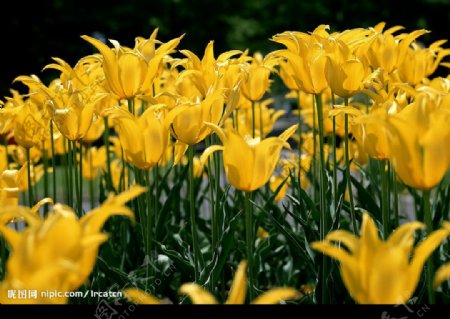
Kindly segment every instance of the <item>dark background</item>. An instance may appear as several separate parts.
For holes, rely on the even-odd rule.
[[[52,56],[61,57],[73,65],[81,57],[93,52],[93,48],[79,37],[83,34],[100,34],[107,38],[115,39],[124,45],[133,46],[136,35],[148,37],[155,27],[160,27],[159,39],[165,41],[186,33],[179,47],[192,50],[201,56],[208,41],[215,39],[215,53],[231,49],[245,49],[267,51],[277,48],[268,39],[274,34],[288,30],[311,31],[320,24],[329,24],[333,30],[341,31],[348,28],[373,26],[380,21],[387,21],[387,26],[404,25],[408,32],[418,28],[425,28],[433,32],[420,38],[427,44],[442,38],[450,39],[450,0],[417,0],[407,1],[381,0],[375,1],[291,0],[287,1],[261,0],[200,0],[196,1],[178,0],[131,0],[125,1],[113,0],[105,1],[46,0],[33,2],[13,1],[8,2],[8,8],[2,1],[0,21],[1,56],[0,63],[0,96],[8,95],[12,80],[19,75],[38,74],[45,82],[57,74],[50,71],[41,73],[41,69],[50,62]],[[13,84],[13,88],[22,88],[17,84]]]

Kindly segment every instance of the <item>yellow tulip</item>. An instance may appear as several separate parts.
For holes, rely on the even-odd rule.
[[[16,115],[14,119],[14,124],[13,128],[14,132],[14,138],[17,143],[21,146],[28,149],[40,144],[42,138],[44,133],[44,123],[42,115],[37,106],[27,101],[25,104],[18,109]]]
[[[222,150],[225,170],[228,181],[236,188],[243,191],[250,192],[255,190],[267,183],[272,175],[280,156],[283,146],[289,147],[287,140],[296,130],[299,125],[294,125],[285,130],[279,137],[271,137],[260,141],[260,139],[251,139],[248,135],[246,139],[233,130],[228,130],[224,131],[213,124],[207,124],[215,130],[222,142],[223,146],[216,145],[208,147],[201,157],[201,161],[205,162],[209,155],[215,151]]]
[[[151,93],[153,81],[157,75],[164,55],[171,53],[179,43],[182,37],[174,39],[155,48],[155,44],[156,30],[148,41],[140,39],[136,41],[136,48],[132,50],[121,46],[117,41],[110,41],[114,44],[114,49],[112,49],[97,39],[87,36],[81,37],[98,49],[102,57],[103,69],[110,91],[119,98],[130,99],[140,94]]]
[[[17,206],[19,201],[19,188],[17,174],[18,176],[18,170],[13,170],[5,169],[0,174],[0,207]]]
[[[121,189],[127,189],[129,184],[129,174],[127,174],[125,170],[126,168],[125,163],[118,159],[114,159],[111,163],[111,177],[114,188],[117,191]]]
[[[339,261],[340,265],[340,272],[344,283],[352,298],[360,304],[402,304],[407,302],[416,289],[425,262],[430,255],[449,234],[449,230],[440,229],[432,233],[414,249],[414,232],[418,229],[424,228],[423,224],[417,221],[404,224],[391,234],[385,242],[379,238],[378,230],[374,222],[368,214],[364,212],[361,228],[360,239],[348,231],[337,230],[328,234],[324,241],[311,243],[311,247]],[[340,242],[345,248],[334,244],[334,242]]]
[[[269,78],[274,66],[278,61],[273,55],[269,55],[263,58],[263,56],[259,53],[255,53],[253,58],[251,64],[246,64],[244,68],[244,79],[242,82],[242,92],[245,97],[249,100],[254,102],[259,101],[268,90],[269,88],[270,82]]]
[[[161,119],[162,114],[153,108],[148,108],[138,119],[126,110],[122,108],[113,108],[104,112],[104,115],[109,115],[116,120],[116,127],[123,149],[126,161],[131,163],[137,167],[145,170],[149,169],[157,164],[165,153],[169,139],[169,127],[173,119],[182,109],[175,109],[168,114],[164,119]]]
[[[190,99],[201,98],[205,98],[211,90],[216,90],[224,88],[230,89],[234,87],[239,80],[240,73],[242,73],[240,68],[234,69],[229,67],[231,57],[243,53],[238,50],[233,50],[222,53],[216,59],[214,56],[213,41],[210,41],[206,47],[202,59],[201,59],[194,53],[188,50],[182,50],[179,52],[187,57],[176,64],[181,65],[185,68],[178,76],[176,80],[176,84],[177,90],[181,95]]]
[[[83,160],[82,167],[82,175],[84,179],[90,180],[95,179],[106,167],[107,156],[106,152],[106,148],[107,147],[103,146],[99,148],[93,147],[89,148],[83,155],[82,162]]]
[[[239,265],[234,277],[232,285],[227,299],[224,304],[244,304],[247,291],[247,280],[246,272],[247,262],[243,260]],[[262,294],[250,302],[253,304],[276,304],[282,301],[295,299],[299,297],[299,292],[292,288],[274,288]],[[193,304],[217,304],[218,302],[216,298],[197,284],[193,283],[182,284],[179,290],[180,293],[189,296]]]
[[[224,109],[224,98],[221,90],[212,93],[203,100],[195,103],[188,102],[187,104],[178,106],[174,109],[180,108],[181,111],[174,118],[171,128],[175,139],[187,145],[194,145],[200,142],[208,136],[211,132],[211,128],[204,124],[204,121],[218,124],[222,121]]]
[[[65,303],[69,300],[66,296],[54,298],[46,297],[40,292],[49,291],[69,292],[75,290],[87,280],[94,267],[98,250],[101,244],[107,240],[108,236],[100,231],[102,226],[111,215],[122,215],[134,218],[133,212],[125,206],[125,203],[144,192],[145,188],[134,186],[128,191],[115,196],[111,196],[99,207],[91,211],[79,219],[72,209],[64,205],[58,204],[54,205],[47,217],[43,219],[31,209],[22,207],[16,208],[0,208],[0,216],[12,219],[17,217],[22,218],[28,225],[21,233],[0,223],[0,231],[12,249],[12,253],[7,261],[5,279],[0,284],[0,303],[18,302],[23,303]],[[37,298],[13,299],[8,299],[7,290],[22,290],[37,290]]]
[[[436,41],[427,48],[421,48],[418,44],[413,43],[412,47],[409,47],[406,52],[406,57],[398,67],[398,72],[400,80],[413,86],[418,84],[426,78],[434,73],[442,59],[450,54],[450,49],[444,49],[440,47],[447,40],[442,40],[440,41]]]
[[[383,122],[387,117],[388,115],[386,111],[382,106],[378,108],[372,108],[369,114],[360,116],[355,119],[352,127],[352,131],[354,136],[364,152],[368,154],[369,156],[380,160],[389,158],[389,139],[388,132]]]
[[[68,98],[67,107],[54,110],[53,119],[60,132],[69,140],[74,141],[81,139],[86,135],[91,125],[94,112],[95,102],[88,102],[82,101],[78,95],[72,95]]]
[[[443,106],[435,105],[434,100],[425,94],[418,95],[414,102],[406,107],[400,112],[387,118],[386,124],[389,134],[389,158],[394,166],[397,173],[401,180],[406,184],[414,188],[426,190],[432,188],[440,182],[450,166],[450,150],[449,146],[450,132],[448,125],[450,122],[450,112],[446,111]]]
[[[284,198],[287,192],[289,184],[287,180],[285,179],[289,177],[287,177],[280,174],[281,175],[276,175],[271,177],[270,180],[270,189],[273,193],[274,192],[281,186],[278,193],[277,194],[274,199],[275,201],[279,201]],[[284,182],[282,186],[280,185]]]
[[[397,68],[401,65],[407,56],[407,52],[408,48],[415,39],[422,35],[427,33],[428,31],[422,29],[413,31],[414,32],[394,36],[393,33],[403,28],[404,27],[393,27],[383,32],[384,23],[380,23],[375,29],[375,33],[371,41],[360,47],[361,54],[364,54],[373,70],[379,68],[388,74],[392,73]]]
[[[98,140],[102,135],[105,129],[104,121],[102,117],[98,117],[94,115],[93,118],[92,122],[89,128],[83,138],[83,142],[88,143],[92,143]]]
[[[325,75],[326,56],[326,52],[324,48],[324,44],[327,40],[326,26],[320,25],[311,35],[298,32],[286,32],[273,36],[272,41],[280,43],[286,46],[287,50],[278,50],[272,54],[286,60],[285,76],[290,78],[290,80],[295,82],[297,88],[307,93],[316,94],[320,93],[326,89],[328,85]]]
[[[370,74],[369,68],[357,57],[353,55],[349,48],[345,43],[338,41],[330,41],[333,45],[332,52],[327,55],[326,72],[326,77],[329,85],[332,91],[339,96],[344,98],[348,98],[359,92],[364,86],[365,82],[368,82],[368,78]]]

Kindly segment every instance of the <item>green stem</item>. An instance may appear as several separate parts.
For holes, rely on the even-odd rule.
[[[80,157],[79,164],[79,191],[80,197],[78,200],[78,211],[80,218],[83,214],[83,178],[82,174],[83,164],[83,142],[81,138],[79,141],[79,159]]]
[[[316,187],[317,183],[317,155],[316,157],[317,151],[317,145],[316,136],[317,132],[316,127],[316,109],[317,99],[313,99],[313,125],[312,129],[313,141],[313,153],[311,167],[312,172],[313,190],[313,196],[315,204],[318,200],[318,195]],[[319,184],[321,183],[319,180]]]
[[[319,148],[319,173],[320,181],[319,179],[320,195],[320,239],[323,240],[328,232],[329,226],[329,214],[327,209],[326,200],[326,188],[327,184],[325,172],[324,138],[323,116],[322,101],[321,94],[316,94],[315,97],[317,109],[318,118]],[[328,261],[326,257],[323,257],[322,262],[322,293],[321,300],[323,304],[328,303],[328,288],[326,280],[329,274],[328,267]]]
[[[47,198],[49,193],[48,184],[48,164],[47,151],[45,148],[45,144],[43,141],[42,145],[42,149],[43,149],[42,153],[44,169],[44,198]],[[44,205],[44,216],[46,216],[48,212],[48,205]]]
[[[152,194],[150,190],[150,189],[150,173],[148,169],[145,173],[145,179],[146,185],[149,189],[146,193],[147,209],[147,214],[146,219],[147,217],[146,236],[147,256],[151,257],[152,255],[153,257],[153,249],[154,229],[153,222],[155,219],[156,213],[156,209],[153,214],[152,211],[152,207],[151,203],[152,199]],[[147,275],[152,275],[153,271],[153,267],[150,266],[150,273]],[[156,200],[158,198],[155,198],[155,202]],[[157,207],[156,205],[155,203],[155,207]],[[148,267],[147,270],[148,272]]]
[[[255,129],[256,131],[255,123],[256,119],[255,118],[255,102],[253,101],[251,102],[252,118],[252,138],[255,138]]]
[[[253,256],[254,238],[253,233],[252,212],[253,206],[251,202],[252,192],[245,192],[245,219],[246,241],[247,257],[248,267],[249,297],[250,301],[254,299],[255,292],[254,279],[254,265]]]
[[[33,190],[31,179],[31,163],[30,152],[30,148],[26,148],[27,164],[27,173],[28,189],[28,193],[29,207],[31,207],[34,205]]]
[[[207,160],[208,178],[209,198],[210,202],[211,212],[211,228],[212,248],[212,252],[213,252],[211,257],[213,262],[216,255],[217,243],[217,218],[215,209],[214,192],[214,181],[213,166],[211,163],[211,159],[209,156]],[[210,291],[213,291],[215,279],[214,278],[214,273],[213,271],[210,283]],[[206,147],[208,147],[211,145],[211,141],[212,137],[210,136],[205,139]]]
[[[155,190],[154,197],[154,219],[155,221],[158,220],[159,216],[159,169],[159,164],[156,164],[154,168],[153,167],[154,185]],[[147,182],[147,186],[150,187],[150,179],[148,176]],[[148,172],[147,172],[148,174],[150,173]]]
[[[337,163],[336,142],[336,119],[334,116],[332,119],[332,144],[333,166],[333,172],[332,170],[333,178],[333,194],[334,208],[336,213],[338,213],[337,210],[338,203],[337,186]],[[333,91],[332,93],[332,107],[334,110],[335,101],[335,97]]]
[[[90,203],[91,211],[94,208],[95,204],[94,197],[95,199],[94,186],[94,182],[95,178],[90,178],[89,181],[89,193]]]
[[[398,197],[398,190],[396,177],[396,173],[394,168],[392,165],[391,170],[391,177],[393,194],[394,200],[394,204],[393,202],[394,207],[395,225],[396,229],[400,224],[399,223],[399,216]]]
[[[194,274],[195,282],[198,283],[200,273],[199,270],[199,260],[201,252],[200,252],[196,221],[195,205],[194,186],[194,151],[193,146],[189,146],[188,150],[189,164],[189,191],[190,211],[191,229],[193,245],[194,265],[194,269],[195,273]]]
[[[52,190],[53,194],[53,200],[56,204],[56,165],[55,154],[54,137],[53,126],[53,122],[54,121],[50,120],[50,136],[51,146],[52,164],[53,170],[52,174],[53,180]]]
[[[111,162],[110,153],[109,132],[109,126],[108,117],[104,117],[104,124],[105,128],[103,136],[104,142],[105,147],[106,145],[107,163],[107,176],[106,178],[107,188],[108,192],[113,190],[112,183]]]
[[[433,286],[434,270],[433,253],[428,259],[426,264],[427,274],[427,282],[428,302],[431,304],[435,304],[435,295]],[[422,198],[423,202],[424,216],[425,223],[427,228],[427,232],[428,236],[431,234],[434,229],[433,228],[432,214],[430,204],[430,190],[424,190]]]
[[[357,229],[355,212],[354,205],[352,186],[351,180],[350,165],[349,145],[348,136],[348,114],[345,114],[344,117],[344,139],[345,157],[346,173],[347,185],[347,189],[349,193],[350,207],[351,216],[352,222],[353,232],[356,236],[357,232]],[[348,98],[345,98],[345,105],[348,106]]]
[[[62,157],[61,156],[63,171],[64,169],[64,174],[63,176],[66,187],[64,189],[64,193],[65,201],[67,202],[68,206],[71,206],[70,199],[70,189],[69,168],[69,157],[68,155],[69,153],[67,140],[63,137],[64,149],[64,153]]]
[[[263,117],[263,107],[262,103],[259,103],[259,111],[260,115],[259,113],[260,119],[259,118],[260,125],[260,139],[262,140],[264,138]]]
[[[71,153],[73,163],[72,167],[75,184],[75,190],[77,201],[77,206],[76,204],[78,214],[79,218],[81,216],[80,209],[81,196],[79,192],[80,190],[79,184],[78,165],[76,156],[77,150],[76,145],[76,141],[72,141],[72,155]]]
[[[300,91],[297,91],[298,107],[298,126],[299,124],[298,131],[299,144],[298,151],[299,149],[298,166],[298,187],[301,188],[301,171],[302,165],[301,161],[302,157],[302,126],[301,105],[301,96]],[[298,199],[299,203],[300,211],[302,211],[302,199],[300,190],[298,190]]]
[[[388,175],[389,177],[387,170],[387,160],[381,160],[380,163],[381,184],[382,190],[381,206],[382,210],[383,236],[385,240],[387,239],[390,233],[389,220],[389,214],[388,187]]]

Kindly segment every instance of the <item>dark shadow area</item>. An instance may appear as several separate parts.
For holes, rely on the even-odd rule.
[[[347,28],[372,26],[381,21],[386,21],[388,26],[403,25],[409,32],[418,28],[425,28],[433,32],[421,38],[427,44],[440,39],[449,38],[450,12],[450,0],[419,0],[401,1],[381,0],[376,1],[326,0],[305,1],[293,0],[284,1],[264,0],[233,0],[221,1],[199,0],[195,1],[179,0],[130,0],[126,1],[114,0],[87,1],[64,0],[26,2],[14,1],[2,5],[0,24],[2,47],[2,58],[0,64],[0,96],[7,95],[12,81],[16,76],[24,74],[37,74],[45,81],[54,76],[51,71],[41,72],[42,67],[51,62],[51,56],[61,57],[73,65],[81,57],[92,52],[91,46],[79,38],[83,34],[95,35],[118,40],[122,44],[132,46],[135,36],[149,36],[155,27],[160,27],[159,38],[165,40],[187,33],[179,47],[192,50],[200,55],[209,40],[214,39],[216,52],[231,49],[245,49],[267,51],[274,49],[275,45],[268,40],[272,35],[287,30],[311,31],[320,24],[329,24],[333,30],[343,30]]]

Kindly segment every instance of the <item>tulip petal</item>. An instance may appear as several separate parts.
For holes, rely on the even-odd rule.
[[[247,278],[246,274],[247,262],[245,261],[241,261],[234,276],[233,282],[229,294],[227,301],[226,299],[226,304],[244,304],[246,296],[247,288]]]
[[[450,263],[447,263],[439,268],[436,272],[435,277],[433,283],[433,287],[434,285],[435,289],[440,286],[443,282],[448,280],[450,277]]]
[[[351,253],[353,253],[358,249],[359,245],[359,240],[356,236],[349,232],[344,230],[337,230],[330,233],[326,236],[325,240],[330,241],[342,242],[348,249]]]
[[[183,284],[180,288],[179,290],[180,294],[184,294],[189,296],[193,304],[217,304],[217,302],[213,295],[212,295],[200,286],[194,283],[190,283],[186,284]]]
[[[282,301],[295,299],[302,295],[296,290],[292,288],[274,288],[262,294],[252,301],[252,304],[276,304]]]

